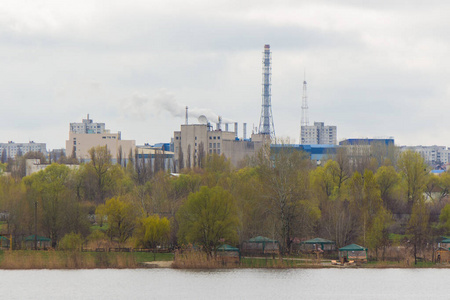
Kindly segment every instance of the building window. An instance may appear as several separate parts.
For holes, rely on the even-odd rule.
[[[212,148],[212,143],[209,143],[209,148]]]
[[[197,137],[195,135],[195,140],[197,140]]]
[[[214,136],[214,139],[216,139],[216,136]]]
[[[214,143],[213,146],[213,148],[216,148],[216,143]]]
[[[212,139],[211,135],[209,138],[210,139]]]
[[[211,150],[210,148],[209,153],[212,154],[212,149]]]
[[[220,154],[220,149],[217,149],[217,154],[221,155]]]
[[[216,137],[219,139],[220,139],[220,136]]]
[[[217,143],[217,148],[220,148],[220,143]]]

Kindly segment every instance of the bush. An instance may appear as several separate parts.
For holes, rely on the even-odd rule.
[[[72,233],[67,234],[60,240],[59,245],[59,249],[63,250],[80,251],[82,247],[84,241],[82,236],[80,235],[82,234],[76,234],[72,232]]]

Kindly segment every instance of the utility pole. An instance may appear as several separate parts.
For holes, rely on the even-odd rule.
[[[34,242],[35,250],[37,250],[37,201],[35,201],[35,217],[34,215],[35,219],[35,231]]]

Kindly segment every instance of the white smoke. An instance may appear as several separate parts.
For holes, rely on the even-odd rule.
[[[148,110],[148,106],[149,98],[145,95],[137,94],[137,93],[122,101],[121,109],[122,117],[130,119],[136,119],[140,121],[144,121],[146,117],[146,113]]]
[[[175,95],[162,88],[157,94],[152,97],[149,97],[145,95],[135,94],[129,98],[128,98],[123,101],[122,110],[123,115],[128,118],[132,118],[144,120],[148,114],[159,115],[164,111],[170,113],[173,117],[180,118],[185,118],[186,110],[186,105],[182,105],[176,100]],[[198,117],[203,115],[207,118],[209,122],[214,123],[218,122],[219,115],[215,113],[210,109],[188,107],[188,113],[189,123],[192,124],[198,123]],[[222,123],[234,123],[233,119],[222,118]]]

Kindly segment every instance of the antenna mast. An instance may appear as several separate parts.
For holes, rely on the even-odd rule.
[[[303,141],[303,132],[302,127],[305,126],[309,126],[308,110],[307,97],[307,88],[306,75],[304,75],[303,87],[302,104],[301,128],[300,129],[300,143],[304,142]]]
[[[264,47],[263,58],[262,62],[263,64],[263,69],[262,100],[262,106],[260,122],[259,129],[260,134],[270,135],[271,138],[275,139],[275,133],[272,114],[271,101],[271,58],[270,45],[266,44]]]

